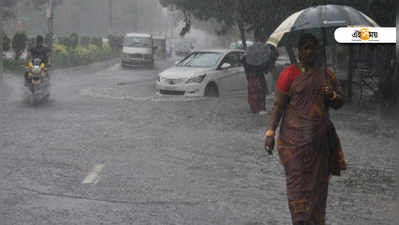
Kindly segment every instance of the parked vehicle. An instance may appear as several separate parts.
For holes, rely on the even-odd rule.
[[[133,67],[144,66],[152,68],[154,67],[154,55],[156,48],[153,43],[153,38],[151,34],[129,33],[125,35],[124,39],[121,59],[121,63],[122,67]]]
[[[244,69],[240,60],[245,52],[241,50],[229,49],[231,50],[207,50],[195,51],[171,67],[160,73],[156,82],[156,88],[160,94],[182,95],[191,96],[218,96],[223,94],[240,90],[245,90],[247,86],[247,81],[245,75]]]

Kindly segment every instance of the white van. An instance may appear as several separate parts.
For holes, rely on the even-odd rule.
[[[144,66],[148,67],[153,68],[154,64],[154,53],[156,49],[153,43],[153,38],[151,34],[135,33],[127,33],[124,38],[121,60],[121,67],[129,67]]]

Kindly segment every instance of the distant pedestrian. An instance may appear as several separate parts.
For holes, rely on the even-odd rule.
[[[273,64],[277,58],[277,52],[273,46],[257,42],[253,45],[249,47],[244,58],[243,62],[248,83],[248,103],[250,107],[251,112],[255,113],[264,114],[266,109],[265,104],[265,96],[267,93],[267,87],[265,78],[265,74],[268,70],[271,64]]]
[[[318,41],[312,34],[303,34],[298,44],[300,64],[289,66],[282,71],[278,78],[274,103],[266,134],[265,149],[271,154],[274,147],[276,129],[281,121],[277,146],[280,159],[285,170],[288,200],[289,209],[291,213],[293,225],[325,225],[325,218],[329,179],[332,175],[339,176],[341,171],[346,169],[346,166],[340,142],[333,124],[329,118],[329,108],[338,109],[343,106],[344,100],[341,94],[338,81],[333,73],[317,63],[319,56]]]

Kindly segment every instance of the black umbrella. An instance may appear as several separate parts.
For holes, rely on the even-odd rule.
[[[302,33],[311,33],[324,42],[323,44],[331,43],[335,43],[333,32],[339,27],[350,26],[359,26],[378,27],[378,24],[373,20],[363,13],[351,7],[343,5],[322,5],[304,9],[293,14],[283,21],[279,26],[270,36],[267,42],[275,47],[296,45]]]
[[[336,42],[333,37],[335,29],[342,27],[354,27],[359,26],[378,27],[377,23],[365,14],[351,7],[343,5],[321,5],[313,7],[307,8],[293,14],[283,21],[279,26],[270,36],[267,43],[277,47],[286,46],[290,52],[293,46],[297,45],[299,39],[303,33],[311,33],[322,42],[324,46],[323,51],[323,62],[325,69],[327,64],[326,49],[327,45],[335,44]],[[290,59],[295,61],[295,59],[291,53]],[[324,78],[326,78],[326,71],[324,71]]]
[[[245,58],[247,63],[251,66],[259,66],[268,64],[270,61],[274,59],[275,54],[276,53],[272,50],[273,46],[259,42],[254,43],[254,44],[247,48]]]

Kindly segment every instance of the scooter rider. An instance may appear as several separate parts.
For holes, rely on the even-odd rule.
[[[51,49],[43,45],[44,40],[43,36],[39,35],[36,38],[36,46],[32,48],[28,49],[26,60],[25,64],[27,65],[29,61],[30,60],[36,58],[40,58],[42,62],[46,65],[47,68],[50,67],[51,63],[50,53]],[[25,80],[27,83],[28,79],[28,74],[26,71],[25,76]],[[49,74],[47,70],[47,75],[49,80]]]

